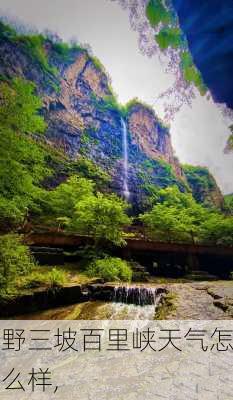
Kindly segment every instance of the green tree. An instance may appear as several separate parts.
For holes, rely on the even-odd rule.
[[[202,223],[204,222],[210,212],[200,205],[196,203],[191,194],[182,193],[174,186],[158,191],[156,204],[153,207],[151,211],[140,216],[141,221],[144,223],[150,236],[157,240],[170,241],[183,241],[194,242],[198,239]]]
[[[224,211],[229,215],[233,215],[233,194],[228,194],[230,195],[225,195],[224,198]]]
[[[222,214],[218,213],[210,213],[209,218],[204,221],[201,227],[201,232],[200,237],[203,243],[207,243],[220,245],[233,246],[233,216],[227,217]]]
[[[45,194],[47,205],[47,212],[55,217],[58,223],[70,230],[83,234],[88,234],[93,236],[97,242],[101,240],[106,240],[118,244],[123,244],[123,227],[130,224],[131,220],[127,215],[126,212],[128,206],[127,203],[114,194],[105,194],[95,191],[95,183],[91,180],[74,175],[67,179],[67,181],[61,184],[55,189]]]
[[[34,84],[15,77],[12,81],[4,81],[0,82],[0,132],[1,137],[0,146],[0,221],[1,225],[9,225],[20,223],[28,213],[29,208],[36,204],[36,200],[40,195],[40,189],[39,184],[50,171],[46,168],[45,154],[33,138],[32,134],[40,133],[44,132],[46,125],[43,118],[38,114],[42,104],[40,99],[34,95]]]
[[[67,179],[67,181],[61,184],[55,189],[45,194],[45,196],[47,199],[47,204],[49,211],[58,217],[65,217],[71,220],[74,216],[76,204],[83,199],[86,199],[93,195],[95,186],[94,182],[85,178],[81,178],[77,175],[73,175]]]
[[[2,81],[0,84],[0,102],[1,106],[0,111],[0,123],[1,129],[5,128],[17,133],[43,133],[46,127],[46,125],[42,117],[38,113],[42,106],[41,100],[34,94],[35,86],[32,82],[26,81],[20,78],[15,78],[11,81]]]
[[[124,239],[123,230],[124,226],[129,225],[132,220],[126,215],[126,211],[128,204],[113,194],[109,195],[105,195],[101,193],[97,193],[97,195],[93,195],[84,198],[76,204],[74,216],[73,220],[71,222],[72,228],[84,234],[89,234],[93,236],[97,242],[101,240],[106,240],[118,245],[122,245],[125,243]]]
[[[233,245],[233,216],[227,216],[221,213],[212,209],[207,208],[196,202],[190,193],[180,193],[177,187],[168,187],[157,192],[157,196],[154,198],[155,203],[151,211],[140,216],[141,220],[147,228],[148,233],[153,239],[166,241],[197,242],[216,244]]]
[[[16,277],[22,275],[26,275],[32,270],[34,263],[33,259],[27,246],[23,245],[22,238],[18,235],[8,234],[6,235],[0,236],[0,291],[7,290],[13,287]]]
[[[197,224],[197,219],[195,213],[191,212],[191,209],[183,209],[176,206],[168,206],[164,204],[159,204],[154,206],[151,212],[145,214],[140,217],[143,222],[147,228],[150,236],[157,240],[168,241],[195,241],[195,239],[198,235],[199,229],[199,224]]]

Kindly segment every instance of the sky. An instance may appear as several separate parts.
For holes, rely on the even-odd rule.
[[[42,31],[48,29],[57,32],[62,39],[67,40],[75,38],[81,43],[90,45],[94,53],[101,61],[112,78],[112,86],[120,102],[124,103],[135,97],[153,106],[157,114],[162,118],[163,110],[161,103],[156,102],[157,97],[174,83],[174,76],[165,72],[164,68],[156,55],[150,58],[141,54],[138,45],[138,33],[131,29],[127,11],[122,9],[117,2],[107,0],[0,0],[0,14],[18,18],[23,22]],[[209,168],[224,193],[233,193],[233,154],[226,155],[223,151],[229,134],[229,121],[224,120],[221,111],[213,101],[202,97],[198,93],[193,102],[192,107],[184,106],[177,114],[171,125],[170,129],[173,146],[176,154],[182,163],[205,166]]]

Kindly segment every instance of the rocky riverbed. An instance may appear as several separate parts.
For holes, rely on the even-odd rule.
[[[199,320],[212,320],[233,319],[233,281],[216,281],[214,282],[196,282],[176,283],[166,282],[159,284],[153,283],[153,288],[161,288],[167,290],[167,297],[158,308],[158,304],[142,306],[130,304],[123,304],[114,302],[106,302],[101,300],[93,301],[88,301],[63,307],[59,307],[30,314],[18,316],[17,319],[98,319],[169,319],[186,320],[190,319]],[[143,286],[152,286],[148,284]]]
[[[217,319],[233,319],[233,283],[229,281],[217,281],[215,282],[204,282],[180,283],[167,285],[169,290],[173,295],[173,309],[166,315],[165,319],[188,319],[203,320],[208,319],[212,320]]]

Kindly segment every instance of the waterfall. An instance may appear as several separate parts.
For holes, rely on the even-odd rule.
[[[129,199],[130,195],[129,189],[128,186],[128,147],[127,132],[127,128],[125,122],[123,118],[121,118],[122,134],[122,139],[123,159],[123,193],[126,200]]]
[[[132,304],[140,306],[153,305],[157,305],[161,298],[161,297],[163,290],[154,288],[138,287],[133,287],[117,286],[115,288],[113,301],[117,303]]]

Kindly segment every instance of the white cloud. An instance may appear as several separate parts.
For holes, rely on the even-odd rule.
[[[177,115],[174,122],[171,126],[171,133],[173,145],[179,158],[183,163],[187,163],[197,165],[207,166],[216,179],[218,184],[225,193],[229,193],[233,192],[233,181],[232,177],[233,165],[233,158],[232,154],[224,154],[224,149],[229,135],[228,124],[224,121],[223,116],[220,110],[213,101],[197,95],[196,99],[193,101],[192,108],[185,106]]]

